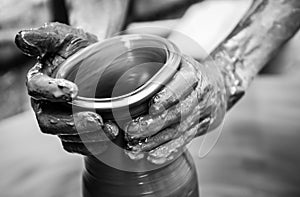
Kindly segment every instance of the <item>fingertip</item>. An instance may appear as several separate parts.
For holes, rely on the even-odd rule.
[[[41,52],[38,47],[37,47],[32,43],[31,43],[30,39],[34,38],[31,31],[23,30],[18,32],[15,37],[15,43],[16,45],[25,55],[34,57],[39,56]]]
[[[68,102],[75,98],[77,98],[76,97],[78,93],[78,89],[77,85],[70,81],[63,79],[55,79],[41,73],[40,73],[28,78],[27,84],[28,94],[36,99],[41,100],[48,100],[54,102]]]
[[[152,115],[157,115],[161,113],[166,109],[164,105],[160,103],[154,103],[156,104],[152,104],[149,108],[149,114]]]
[[[76,113],[73,115],[76,126],[76,127],[84,129],[89,129],[96,128],[100,127],[104,125],[102,117],[98,114],[94,112],[90,111],[84,111]]]

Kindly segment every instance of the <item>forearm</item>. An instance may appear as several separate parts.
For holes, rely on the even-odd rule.
[[[281,1],[277,0],[255,0],[251,8],[232,33],[219,46],[212,54],[213,59],[215,64],[221,68],[225,83],[227,94],[227,104],[229,109],[239,100],[246,90],[253,79],[261,69],[276,53],[281,46],[285,43],[296,33],[300,26],[300,0],[285,0]]]
[[[110,37],[118,33],[122,30],[126,17],[129,0],[90,0],[86,1],[80,0],[67,0],[67,6],[69,13],[69,21],[72,26],[81,28],[88,32],[95,34],[98,38],[100,40]]]

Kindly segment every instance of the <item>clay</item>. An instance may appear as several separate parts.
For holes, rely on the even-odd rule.
[[[41,27],[33,29],[20,31],[16,36],[15,41],[18,47],[27,55],[35,57],[39,60],[34,67],[28,72],[27,79],[28,94],[32,97],[32,105],[42,132],[56,135],[60,135],[63,140],[63,146],[67,151],[91,155],[91,151],[98,154],[103,152],[107,147],[106,143],[118,135],[118,129],[112,122],[103,123],[101,116],[93,112],[85,111],[73,111],[61,103],[69,102],[77,96],[78,90],[77,86],[73,83],[64,79],[55,79],[51,77],[56,68],[70,56],[85,47],[97,41],[97,37],[80,29],[59,23],[48,23]],[[88,142],[86,143],[91,145],[91,149],[87,149],[84,145],[79,135],[87,136],[89,132],[92,135],[83,139]],[[91,136],[97,136],[97,138],[93,141],[90,140]],[[101,143],[93,142],[97,141]]]

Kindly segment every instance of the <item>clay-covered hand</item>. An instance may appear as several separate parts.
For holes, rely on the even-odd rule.
[[[189,57],[183,56],[180,68],[173,78],[160,92],[155,95],[150,103],[149,114],[138,118],[128,123],[126,129],[126,136],[129,142],[129,148],[128,155],[133,159],[137,159],[145,157],[152,163],[161,164],[173,159],[184,151],[185,146],[195,137],[203,134],[219,125],[223,118],[226,110],[226,104],[225,100],[226,94],[221,74],[212,61],[199,62]]]
[[[87,111],[83,111],[72,113],[72,109],[68,108],[64,103],[69,102],[77,96],[78,90],[77,86],[73,83],[64,79],[55,79],[51,77],[56,68],[69,57],[81,49],[86,47],[91,44],[97,42],[96,36],[70,26],[58,23],[49,23],[41,27],[33,29],[21,31],[16,35],[15,41],[18,47],[26,54],[30,56],[37,57],[38,61],[32,69],[28,72],[27,79],[28,94],[32,97],[31,102],[36,115],[40,128],[43,133],[51,134],[59,136],[66,151],[86,155],[102,153],[106,148],[108,143],[111,139],[115,138],[118,133],[118,128],[112,123],[103,123],[101,116],[93,112]]]

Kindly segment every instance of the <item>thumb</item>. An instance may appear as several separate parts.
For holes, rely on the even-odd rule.
[[[15,42],[19,49],[25,54],[29,56],[38,57],[43,57],[47,54],[61,55],[66,58],[74,53],[80,49],[85,47],[97,41],[96,36],[85,32],[81,29],[77,29],[65,24],[59,23],[47,23],[40,27],[21,31],[17,34],[15,38]]]

